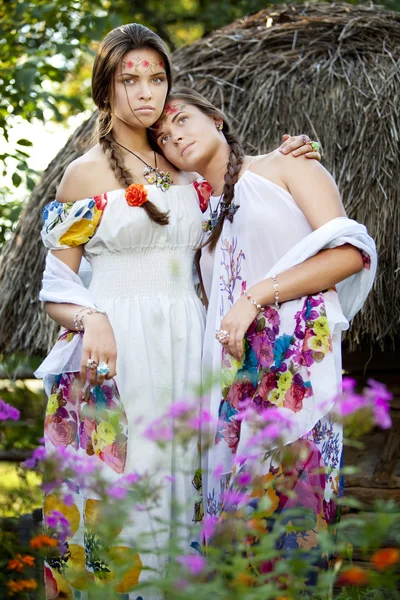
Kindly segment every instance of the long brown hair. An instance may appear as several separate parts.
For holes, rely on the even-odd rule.
[[[220,214],[216,225],[208,239],[205,245],[209,247],[210,251],[214,250],[220,237],[228,209],[231,205],[234,197],[234,187],[238,180],[238,176],[242,167],[244,156],[244,151],[239,138],[232,130],[232,126],[224,113],[216,107],[203,96],[197,92],[188,88],[179,88],[173,90],[168,96],[166,102],[171,102],[176,100],[180,100],[184,103],[197,107],[202,112],[206,115],[221,121],[223,125],[222,131],[227,142],[230,147],[230,153],[226,172],[224,178],[224,186],[221,199],[220,209]]]
[[[159,36],[143,25],[135,23],[131,23],[114,29],[107,35],[101,43],[95,58],[92,75],[92,98],[99,110],[97,120],[95,138],[100,145],[118,182],[125,188],[134,183],[133,177],[130,171],[126,168],[122,151],[115,141],[113,134],[114,78],[115,74],[125,54],[131,50],[138,50],[148,48],[157,51],[162,57],[167,77],[169,93],[172,83],[172,71],[170,54],[165,44]],[[168,214],[159,210],[150,200],[141,205],[152,220],[161,225],[169,224]]]

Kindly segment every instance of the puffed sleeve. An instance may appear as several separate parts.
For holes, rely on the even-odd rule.
[[[193,180],[193,185],[198,195],[200,208],[203,213],[207,210],[211,194],[212,194],[212,188],[208,182],[204,178],[200,178],[194,181]]]
[[[103,195],[68,203],[61,203],[56,201],[52,201],[44,207],[42,213],[43,227],[41,233],[42,239],[45,246],[50,249],[65,249],[85,244],[93,237],[100,222],[105,208],[107,204],[107,193]]]

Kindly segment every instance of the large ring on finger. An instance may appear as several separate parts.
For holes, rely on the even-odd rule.
[[[306,135],[304,134],[302,135],[301,136],[301,140],[304,146],[305,145],[310,144],[312,143],[310,138]]]
[[[96,370],[98,366],[98,362],[91,358],[89,358],[86,363],[86,368],[90,370]]]
[[[225,330],[217,330],[215,336],[218,341],[223,345],[227,344],[229,341],[230,334]]]
[[[110,370],[108,364],[104,362],[100,362],[98,366],[97,367],[97,374],[103,376],[104,374],[104,376],[108,374]]]
[[[314,152],[320,152],[320,144],[316,141],[310,141],[310,144]]]

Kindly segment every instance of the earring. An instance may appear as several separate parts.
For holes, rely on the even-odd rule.
[[[216,127],[218,131],[222,131],[223,129],[223,123],[219,123],[215,125],[217,126]]]

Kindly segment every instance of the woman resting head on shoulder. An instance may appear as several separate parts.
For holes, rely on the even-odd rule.
[[[235,473],[249,471],[272,482],[279,472],[279,490],[283,492],[287,474],[288,494],[283,493],[272,510],[281,513],[292,506],[312,507],[316,514],[315,529],[304,523],[304,532],[298,522],[299,532],[279,541],[279,548],[290,551],[306,539],[317,545],[317,533],[336,520],[335,498],[341,494],[338,483],[342,452],[342,428],[330,415],[341,380],[341,334],[363,303],[373,283],[376,267],[375,245],[363,226],[347,218],[337,186],[328,171],[315,160],[295,159],[278,151],[255,157],[246,156],[240,142],[223,113],[197,93],[183,88],[170,95],[157,131],[157,143],[167,159],[181,170],[197,170],[213,188],[205,224],[208,237],[202,249],[201,272],[209,302],[203,353],[203,369],[216,383],[204,398],[215,421],[205,438],[212,442],[203,454],[203,493],[205,512],[215,519],[224,511],[225,492],[235,486]],[[278,425],[280,440],[292,448],[295,464],[281,462],[270,434],[255,436],[247,415],[237,416],[245,408],[266,422],[268,408],[281,417]],[[258,483],[257,494],[247,490],[251,502],[241,514],[252,515],[260,500],[258,490],[264,486]],[[241,500],[236,507],[242,508],[247,494],[240,483]],[[267,507],[272,503],[266,485]],[[288,431],[282,426],[288,419],[291,425]]]

